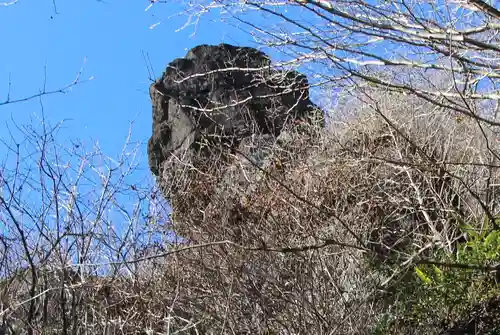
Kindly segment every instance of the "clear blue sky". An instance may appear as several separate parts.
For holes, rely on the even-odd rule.
[[[194,36],[192,27],[175,33],[186,21],[186,16],[174,16],[182,10],[181,5],[161,4],[145,11],[150,1],[84,0],[56,1],[59,14],[55,14],[52,0],[20,0],[15,5],[4,7],[0,5],[0,33],[2,45],[0,55],[0,103],[6,101],[10,86],[10,99],[18,99],[38,93],[43,87],[46,72],[46,89],[50,91],[66,86],[73,81],[84,64],[83,80],[92,77],[91,81],[73,87],[68,94],[58,94],[42,97],[43,111],[47,120],[53,125],[65,119],[69,119],[57,138],[58,144],[70,146],[71,141],[84,142],[86,152],[92,149],[92,145],[97,141],[104,154],[116,158],[121,152],[129,130],[130,121],[134,121],[131,140],[141,143],[139,170],[127,179],[130,184],[139,183],[150,176],[147,160],[147,141],[151,135],[152,122],[149,89],[150,82],[148,68],[142,54],[148,54],[155,76],[160,76],[166,65],[175,58],[184,56],[189,49],[199,44],[217,44],[222,42],[240,45],[250,45],[249,35],[221,23],[215,24],[209,22],[208,17],[201,21]],[[11,144],[9,131],[15,128],[14,123],[22,125],[34,120],[33,115],[40,115],[42,111],[39,98],[24,102],[0,106],[0,139]],[[8,153],[5,146],[0,141],[0,164],[7,162],[7,169],[13,173],[15,166],[15,156]],[[40,208],[40,193],[23,190],[21,200]],[[127,194],[117,194],[117,201],[131,211],[136,201]],[[9,228],[0,224],[0,233],[8,235]],[[122,235],[120,220],[113,220],[117,225],[118,232]],[[36,168],[29,175],[37,182]],[[15,140],[21,143],[23,137],[17,132]],[[118,211],[109,218],[123,218]],[[93,201],[82,194],[82,201]],[[78,192],[87,193],[89,187],[85,187]],[[149,27],[161,21],[153,30]],[[37,164],[25,161],[23,165]],[[24,226],[32,224],[23,221]]]
[[[60,88],[72,82],[84,64],[82,79],[92,77],[92,81],[73,87],[69,94],[63,95],[59,94],[43,97],[44,115],[53,123],[69,118],[61,140],[84,140],[89,145],[97,140],[105,153],[113,155],[121,150],[129,129],[129,123],[134,119],[133,140],[144,142],[144,165],[147,161],[145,143],[151,134],[151,108],[148,91],[150,83],[147,65],[143,57],[143,53],[148,55],[156,77],[160,76],[166,65],[175,58],[184,56],[189,49],[199,44],[217,44],[222,42],[239,45],[256,46],[251,36],[235,27],[219,22],[209,22],[217,18],[215,12],[203,16],[194,35],[192,27],[176,32],[186,21],[186,16],[176,15],[184,9],[181,3],[156,4],[146,11],[150,2],[146,0],[127,1],[107,0],[88,0],[56,1],[58,14],[54,13],[53,0],[20,0],[14,5],[0,8],[0,28],[2,47],[0,54],[0,103],[6,99],[9,88],[9,76],[11,84],[10,92],[11,100],[35,94],[43,88],[45,70],[47,78],[47,90]],[[26,123],[33,114],[40,114],[41,108],[38,99],[27,102],[0,106],[0,139],[6,136],[5,125],[13,117],[18,124]],[[260,14],[245,17],[255,23],[260,20],[271,21]],[[274,60],[285,55],[266,50]],[[153,30],[149,28],[160,21]]]
[[[20,0],[17,4],[0,8],[0,27],[2,47],[0,54],[0,102],[6,99],[10,75],[12,100],[36,93],[43,87],[45,66],[47,77],[47,89],[56,89],[70,83],[75,77],[86,59],[82,79],[93,77],[91,81],[74,87],[69,94],[44,97],[43,101],[45,116],[53,123],[70,118],[61,139],[84,140],[88,143],[98,140],[104,152],[113,155],[121,150],[128,131],[130,121],[134,120],[133,140],[146,142],[151,133],[151,109],[148,92],[149,76],[143,53],[147,53],[156,76],[160,75],[167,63],[178,57],[183,57],[189,48],[201,43],[216,44],[223,42],[237,44],[249,44],[249,36],[222,24],[212,24],[203,19],[195,35],[192,28],[175,33],[186,22],[186,17],[173,15],[181,11],[181,6],[158,4],[146,12],[149,1],[124,1],[109,0],[101,2],[96,0],[76,1],[56,1],[59,14],[55,14],[51,0],[26,1]],[[32,114],[41,112],[39,100],[0,106],[0,137],[6,136],[5,125],[12,117],[20,124],[27,122]],[[148,28],[159,21],[163,21],[153,29]],[[146,164],[146,147],[144,146],[144,163]]]
[[[72,82],[83,65],[82,81],[92,76],[92,80],[73,87],[68,94],[58,94],[42,97],[44,117],[53,125],[65,119],[69,119],[56,140],[62,145],[71,146],[71,141],[84,142],[85,149],[90,150],[96,141],[104,153],[116,158],[121,152],[129,130],[130,121],[134,121],[131,140],[141,143],[140,170],[132,176],[131,185],[137,183],[150,176],[147,160],[147,141],[151,135],[152,122],[149,92],[149,71],[142,54],[148,54],[155,76],[159,77],[167,64],[177,57],[183,57],[189,49],[197,45],[226,43],[249,46],[255,46],[251,36],[235,27],[220,22],[216,23],[209,21],[216,18],[217,13],[206,15],[200,22],[194,35],[192,27],[176,32],[186,21],[186,16],[176,16],[182,9],[182,5],[158,4],[146,12],[150,1],[86,0],[56,1],[58,14],[54,13],[53,0],[20,0],[14,5],[5,7],[0,5],[0,29],[2,48],[0,54],[0,103],[6,101],[10,86],[10,99],[18,99],[38,93],[43,87],[46,73],[46,89],[50,91],[64,87]],[[12,144],[7,126],[13,130],[14,123],[22,125],[36,119],[32,115],[40,115],[42,111],[39,98],[24,102],[0,106],[0,139]],[[14,171],[15,157],[7,152],[5,146],[0,142],[0,164],[8,161],[8,170]],[[23,199],[41,207],[37,192],[23,191]],[[131,208],[133,203],[127,204],[128,195],[123,193],[118,201],[123,205]],[[28,173],[37,182],[36,169]],[[278,53],[272,52],[270,56],[277,61]],[[16,143],[22,141],[21,135],[17,133]],[[253,16],[252,21],[268,19]],[[153,30],[149,27],[161,21]]]

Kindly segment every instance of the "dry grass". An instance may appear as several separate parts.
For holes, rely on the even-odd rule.
[[[461,234],[457,229],[456,216],[468,221],[482,216],[484,207],[493,208],[492,203],[488,203],[488,184],[494,184],[498,174],[496,168],[473,165],[478,163],[491,162],[493,157],[486,146],[487,138],[491,149],[491,133],[485,138],[474,121],[460,119],[448,111],[443,111],[417,100],[394,95],[380,98],[375,110],[367,104],[348,104],[354,111],[343,110],[358,115],[342,127],[336,126],[326,130],[311,128],[307,130],[289,129],[266,149],[269,153],[263,164],[253,161],[243,145],[237,153],[221,153],[232,165],[219,164],[214,157],[203,163],[182,165],[182,172],[175,168],[180,162],[165,167],[165,180],[183,181],[171,195],[177,231],[193,243],[208,243],[227,239],[243,246],[263,249],[254,253],[226,246],[213,247],[203,252],[198,269],[207,272],[193,283],[193,289],[206,285],[209,291],[202,315],[210,315],[209,329],[239,332],[278,333],[286,330],[291,333],[327,333],[333,330],[343,333],[361,333],[376,322],[381,306],[375,306],[370,302],[376,293],[375,286],[384,280],[367,269],[366,255],[374,256],[381,262],[403,262],[416,254],[429,256],[436,247],[451,251]],[[271,252],[266,249],[298,247],[322,244],[326,239],[356,246],[365,251],[334,244],[314,251],[282,253]],[[178,265],[187,268],[184,260]]]

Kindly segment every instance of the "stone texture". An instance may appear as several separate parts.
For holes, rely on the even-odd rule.
[[[190,50],[184,58],[176,59],[170,63],[160,79],[149,88],[153,106],[153,132],[148,144],[149,165],[154,175],[161,176],[161,168],[164,162],[174,156],[179,156],[188,151],[199,153],[206,146],[202,144],[215,144],[220,147],[229,148],[237,148],[243,139],[253,136],[268,136],[277,137],[285,126],[300,119],[323,122],[323,113],[309,100],[308,82],[305,76],[295,71],[276,70],[272,68],[270,59],[264,53],[252,48],[222,44],[218,45],[201,45]]]
[[[440,335],[458,335],[481,334],[498,334],[500,331],[500,297],[494,297],[473,307],[471,311],[469,311],[468,316],[462,320],[456,321],[454,326],[440,333]]]

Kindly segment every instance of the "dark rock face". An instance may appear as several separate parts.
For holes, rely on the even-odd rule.
[[[481,334],[498,334],[500,331],[500,297],[495,297],[473,307],[467,318],[460,320],[452,327],[440,333],[440,335],[458,335]]]
[[[170,63],[160,79],[149,88],[153,106],[153,133],[148,144],[149,166],[155,175],[160,175],[162,163],[172,155],[183,150],[199,150],[202,143],[215,143],[229,147],[237,147],[241,140],[255,134],[278,136],[285,125],[290,124],[298,119],[307,120],[311,118],[323,120],[323,113],[309,100],[308,82],[305,76],[293,71],[272,70],[270,60],[264,53],[252,48],[221,44],[216,46],[208,45],[200,45],[189,51],[185,58],[177,59]]]

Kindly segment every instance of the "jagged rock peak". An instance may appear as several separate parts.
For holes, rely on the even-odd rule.
[[[190,50],[184,58],[176,59],[169,63],[161,78],[151,85],[150,91],[153,107],[153,133],[148,146],[149,165],[154,175],[159,175],[162,165],[172,154],[181,150],[197,150],[200,140],[236,147],[243,138],[257,134],[267,134],[278,136],[285,125],[299,119],[307,119],[313,117],[322,119],[323,114],[309,99],[308,82],[305,76],[297,72],[274,69],[268,56],[257,49],[226,44],[218,45],[199,45]]]

